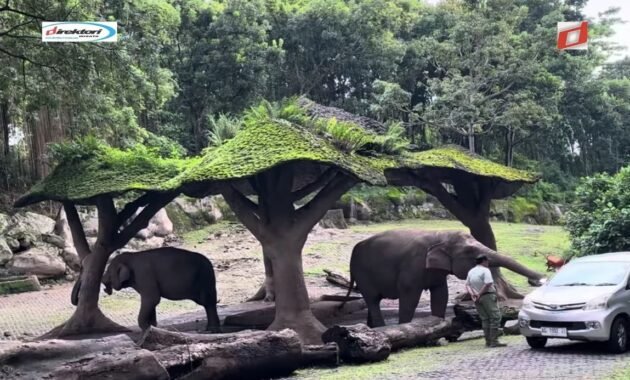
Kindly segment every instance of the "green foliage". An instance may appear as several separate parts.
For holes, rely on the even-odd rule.
[[[627,190],[630,185],[630,167],[625,167],[613,176],[605,174],[584,178],[577,187],[575,193],[575,199],[571,206],[566,218],[566,227],[570,234],[573,254],[578,256],[610,252],[630,250],[630,194]]]
[[[376,136],[372,142],[372,144],[376,146],[376,149],[380,152],[391,155],[397,155],[403,152],[405,148],[409,147],[409,140],[405,137],[406,132],[401,123],[390,123],[387,131],[385,135]]]
[[[235,136],[241,127],[241,121],[237,119],[221,113],[218,117],[209,117],[209,142],[211,146],[217,147],[223,145],[227,141]]]
[[[338,121],[333,118],[316,123],[317,131],[330,139],[331,142],[339,149],[347,153],[353,153],[361,150],[368,144],[374,141],[374,136],[353,123]]]
[[[524,217],[528,215],[532,215],[536,213],[539,205],[525,198],[521,197],[515,197],[510,199],[508,205],[509,211],[512,215],[513,221],[517,223],[520,223],[524,221]]]

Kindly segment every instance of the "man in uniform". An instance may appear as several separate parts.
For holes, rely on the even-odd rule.
[[[500,323],[501,321],[501,313],[497,301],[496,289],[493,283],[493,278],[489,266],[489,259],[483,254],[476,257],[476,266],[471,269],[468,273],[466,283],[466,288],[473,300],[481,320],[487,347],[505,347],[506,345],[498,341]]]

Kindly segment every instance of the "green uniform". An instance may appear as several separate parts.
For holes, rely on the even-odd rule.
[[[485,293],[481,294],[479,299],[475,304],[477,310],[481,320],[487,346],[495,346],[499,344],[498,341],[499,330],[502,316],[498,305],[495,285],[491,285]],[[485,284],[493,284],[493,279],[490,270],[486,267],[481,265],[477,265],[469,271],[467,278],[468,285],[474,290],[479,293]]]

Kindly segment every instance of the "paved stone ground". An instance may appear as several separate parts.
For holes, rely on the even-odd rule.
[[[481,339],[477,340],[477,346],[466,352],[459,351],[436,353],[440,364],[434,369],[424,372],[419,372],[410,379],[491,380],[507,379],[514,380],[552,379],[593,380],[605,379],[617,370],[627,364],[630,354],[618,355],[607,354],[602,348],[586,343],[575,343],[559,341],[551,341],[548,347],[543,350],[531,350],[522,337],[511,337],[502,340],[509,342],[508,348],[490,350],[484,348]],[[386,377],[392,379],[401,377]]]

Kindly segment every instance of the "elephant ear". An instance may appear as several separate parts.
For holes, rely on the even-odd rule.
[[[118,276],[119,286],[122,287],[125,283],[125,282],[129,281],[131,276],[131,272],[128,266],[123,264],[121,264],[118,269]]]
[[[440,243],[430,247],[427,253],[426,258],[426,269],[438,269],[446,271],[450,273],[452,272],[452,259],[448,252],[446,251],[444,243]]]

